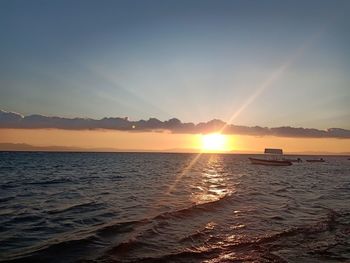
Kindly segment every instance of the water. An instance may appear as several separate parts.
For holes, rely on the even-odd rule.
[[[297,163],[289,167],[268,167],[250,165],[247,155],[182,154],[134,153],[10,153],[2,152],[0,158],[0,260],[14,262],[255,262],[350,262],[350,161],[343,157],[326,157],[327,163]]]

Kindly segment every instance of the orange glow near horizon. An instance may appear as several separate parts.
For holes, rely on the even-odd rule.
[[[344,153],[350,151],[350,139],[318,138],[291,138],[267,136],[262,137],[243,135],[223,135],[181,134],[175,134],[164,132],[125,132],[109,130],[84,130],[78,131],[74,130],[44,129],[0,129],[0,143],[25,144],[42,147],[54,146],[67,147],[67,150],[78,148],[83,151],[142,151],[144,150],[174,152],[225,152],[246,153],[262,153],[265,148],[282,148],[286,154],[294,152],[303,153]],[[52,150],[57,150],[57,148],[52,148]],[[3,146],[0,150],[4,150]]]
[[[202,135],[201,139],[201,143],[202,143],[201,147],[204,152],[226,152],[231,150],[231,148],[229,144],[228,136],[217,133],[212,133],[214,134],[210,134]]]

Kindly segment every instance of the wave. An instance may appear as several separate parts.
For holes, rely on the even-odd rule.
[[[42,245],[42,247],[35,249],[24,254],[17,254],[12,255],[10,259],[3,262],[11,262],[15,263],[26,262],[74,262],[71,258],[79,258],[79,256],[84,255],[91,244],[98,240],[96,238],[94,235],[78,239],[72,239],[59,242],[54,244],[50,244]],[[59,255],[59,259],[55,258],[54,259],[55,255]]]
[[[286,263],[288,262],[278,256],[268,252],[258,253],[250,251],[246,251],[241,253],[232,252],[228,252],[223,254],[219,249],[211,249],[210,253],[206,252],[194,251],[184,251],[177,253],[169,254],[158,258],[146,257],[138,259],[136,262],[143,263],[154,263],[171,262],[186,263],[209,262],[215,263],[228,262],[261,262],[282,263]],[[214,257],[213,253],[217,253]]]
[[[192,218],[195,216],[200,216],[204,213],[208,212],[212,213],[216,211],[216,209],[230,202],[230,194],[222,198],[215,201],[194,205],[183,209],[162,213],[156,216],[138,221],[130,222],[131,225],[123,225],[123,227],[132,228],[131,234],[124,240],[107,251],[104,256],[108,258],[109,256],[123,258],[123,254],[134,254],[133,251],[140,250],[152,251],[156,254],[159,254],[162,249],[158,246],[162,246],[159,240],[155,241],[154,236],[161,236],[163,233],[160,229],[171,227],[173,220],[178,220],[178,222],[182,222],[186,218]],[[183,244],[190,243],[191,240],[205,238],[208,233],[208,229],[206,228],[184,237],[179,242]],[[103,231],[109,232],[110,227],[103,229]],[[145,226],[137,231],[136,228],[140,226]],[[120,226],[118,225],[116,230],[120,231]],[[113,225],[113,230],[116,228]],[[151,259],[155,261],[155,258]]]
[[[57,209],[46,211],[46,213],[51,215],[63,213],[70,212],[82,212],[80,211],[86,208],[93,209],[94,209],[101,206],[103,204],[99,204],[93,201],[92,202],[82,203],[83,204],[78,204],[63,208],[59,209]]]
[[[165,262],[169,261],[182,262],[196,262],[211,259],[215,262],[225,261],[224,254],[227,261],[235,261],[258,261],[263,258],[266,262],[288,262],[275,253],[274,248],[283,248],[284,244],[295,245],[312,242],[316,239],[322,240],[324,234],[330,232],[343,231],[345,226],[349,232],[349,212],[329,210],[324,218],[313,224],[293,227],[274,234],[252,238],[244,238],[230,242],[222,238],[213,238],[206,227],[177,241],[182,244],[187,244],[197,245],[176,250],[172,252],[166,250],[160,251],[163,244],[153,243],[139,233],[151,230],[150,235],[160,235],[153,226],[176,218],[181,220],[192,215],[209,211],[213,212],[219,207],[230,202],[230,195],[212,202],[192,206],[184,209],[163,213],[153,217],[131,221],[117,222],[107,225],[96,225],[87,231],[79,233],[73,233],[69,236],[61,237],[58,242],[53,240],[25,255],[12,256],[13,260],[7,262],[53,262],[52,255],[60,255],[59,262],[69,262],[71,258],[88,260],[88,251],[93,249],[96,262],[102,261],[113,262],[131,262],[135,260],[139,262]],[[330,244],[322,250],[313,249],[310,253],[325,254],[335,244]],[[145,250],[156,251],[153,257],[148,257],[141,252]],[[133,254],[131,259],[123,259],[123,255],[129,256]],[[200,242],[190,242],[195,240]]]
[[[8,197],[0,198],[0,203],[9,201],[10,200],[15,199],[15,197],[13,196]]]
[[[232,200],[230,195],[226,195],[221,198],[217,200],[209,202],[194,205],[183,209],[177,210],[170,212],[166,212],[159,215],[153,218],[154,219],[156,220],[174,218],[182,218],[187,216],[191,216],[193,214],[197,214],[201,212],[205,212],[212,211],[217,208],[221,206],[226,204]]]
[[[41,215],[28,214],[24,213],[22,214],[20,214],[13,217],[7,222],[5,223],[11,225],[16,224],[28,222],[32,223],[35,222],[39,221],[43,221],[43,219]]]
[[[314,224],[301,226],[297,227],[293,227],[278,233],[261,237],[257,237],[246,241],[235,242],[232,244],[229,243],[224,246],[226,248],[231,248],[244,246],[255,245],[259,245],[273,242],[278,241],[285,238],[293,237],[298,235],[303,236],[310,236],[316,234],[322,233],[335,230],[335,229],[343,224],[340,221],[341,218],[346,217],[350,215],[350,213],[346,212],[337,212],[333,210],[329,209],[329,211],[324,219],[319,221]]]
[[[59,184],[72,182],[72,180],[67,178],[63,178],[61,179],[46,180],[40,181],[28,182],[24,184],[28,185],[44,185]]]
[[[341,240],[338,233],[335,239],[339,243],[328,243],[320,250],[318,245],[314,249],[310,244],[313,242],[324,241],[323,235],[333,235],[327,232],[340,232],[344,234],[343,239],[349,235],[349,217],[350,213],[346,212],[337,212],[330,209],[325,218],[314,224],[291,228],[275,234],[248,239],[242,239],[238,241],[224,243],[222,239],[215,243],[211,239],[203,245],[175,253],[166,254],[159,257],[141,257],[136,261],[141,262],[196,262],[210,259],[213,262],[237,262],[245,261],[264,262],[289,262],[277,253],[275,248],[281,248],[291,246],[304,246],[310,249],[309,254],[315,253],[328,256],[334,259],[343,260],[350,259],[339,255],[333,255],[329,250],[339,245],[344,245],[344,240]],[[129,246],[133,245],[142,246],[142,242],[134,240],[130,240],[129,242],[118,248],[115,252],[123,249],[123,246]],[[180,242],[198,238],[206,234],[200,231],[195,234],[190,235]],[[346,223],[345,226],[341,221],[345,219]]]
[[[96,230],[96,235],[103,238],[107,238],[116,234],[121,233],[128,233],[134,231],[137,226],[140,226],[148,223],[150,221],[147,219],[141,219],[143,220],[130,221],[115,223],[111,225],[103,226],[103,227]]]
[[[4,190],[15,188],[19,187],[20,185],[14,182],[8,182],[5,184],[0,185],[0,188]]]
[[[111,225],[97,225],[89,229],[89,230],[77,232],[62,236],[61,237],[46,241],[45,243],[30,249],[27,252],[19,254],[14,253],[14,254],[8,256],[9,260],[5,262],[56,262],[52,257],[52,255],[59,255],[59,259],[58,262],[73,262],[72,258],[79,258],[81,255],[84,259],[84,256],[92,246],[100,244],[104,246],[109,244],[111,239],[115,239],[120,234],[133,232],[137,226],[147,223],[149,220],[140,220],[136,221],[130,221],[115,223]]]

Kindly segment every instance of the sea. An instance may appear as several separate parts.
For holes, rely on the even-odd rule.
[[[327,161],[323,163],[309,163],[304,160],[321,157],[300,156],[303,162],[284,167],[251,165],[248,158],[254,155],[222,154],[144,153],[69,153],[47,152],[0,152],[0,262],[204,262],[350,262],[350,161],[347,157],[321,156]]]

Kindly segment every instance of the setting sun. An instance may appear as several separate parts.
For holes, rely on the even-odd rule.
[[[202,135],[201,139],[202,143],[202,147],[201,145],[203,151],[228,151],[230,147],[228,141],[227,136],[221,134],[215,133],[216,134],[212,134]]]

